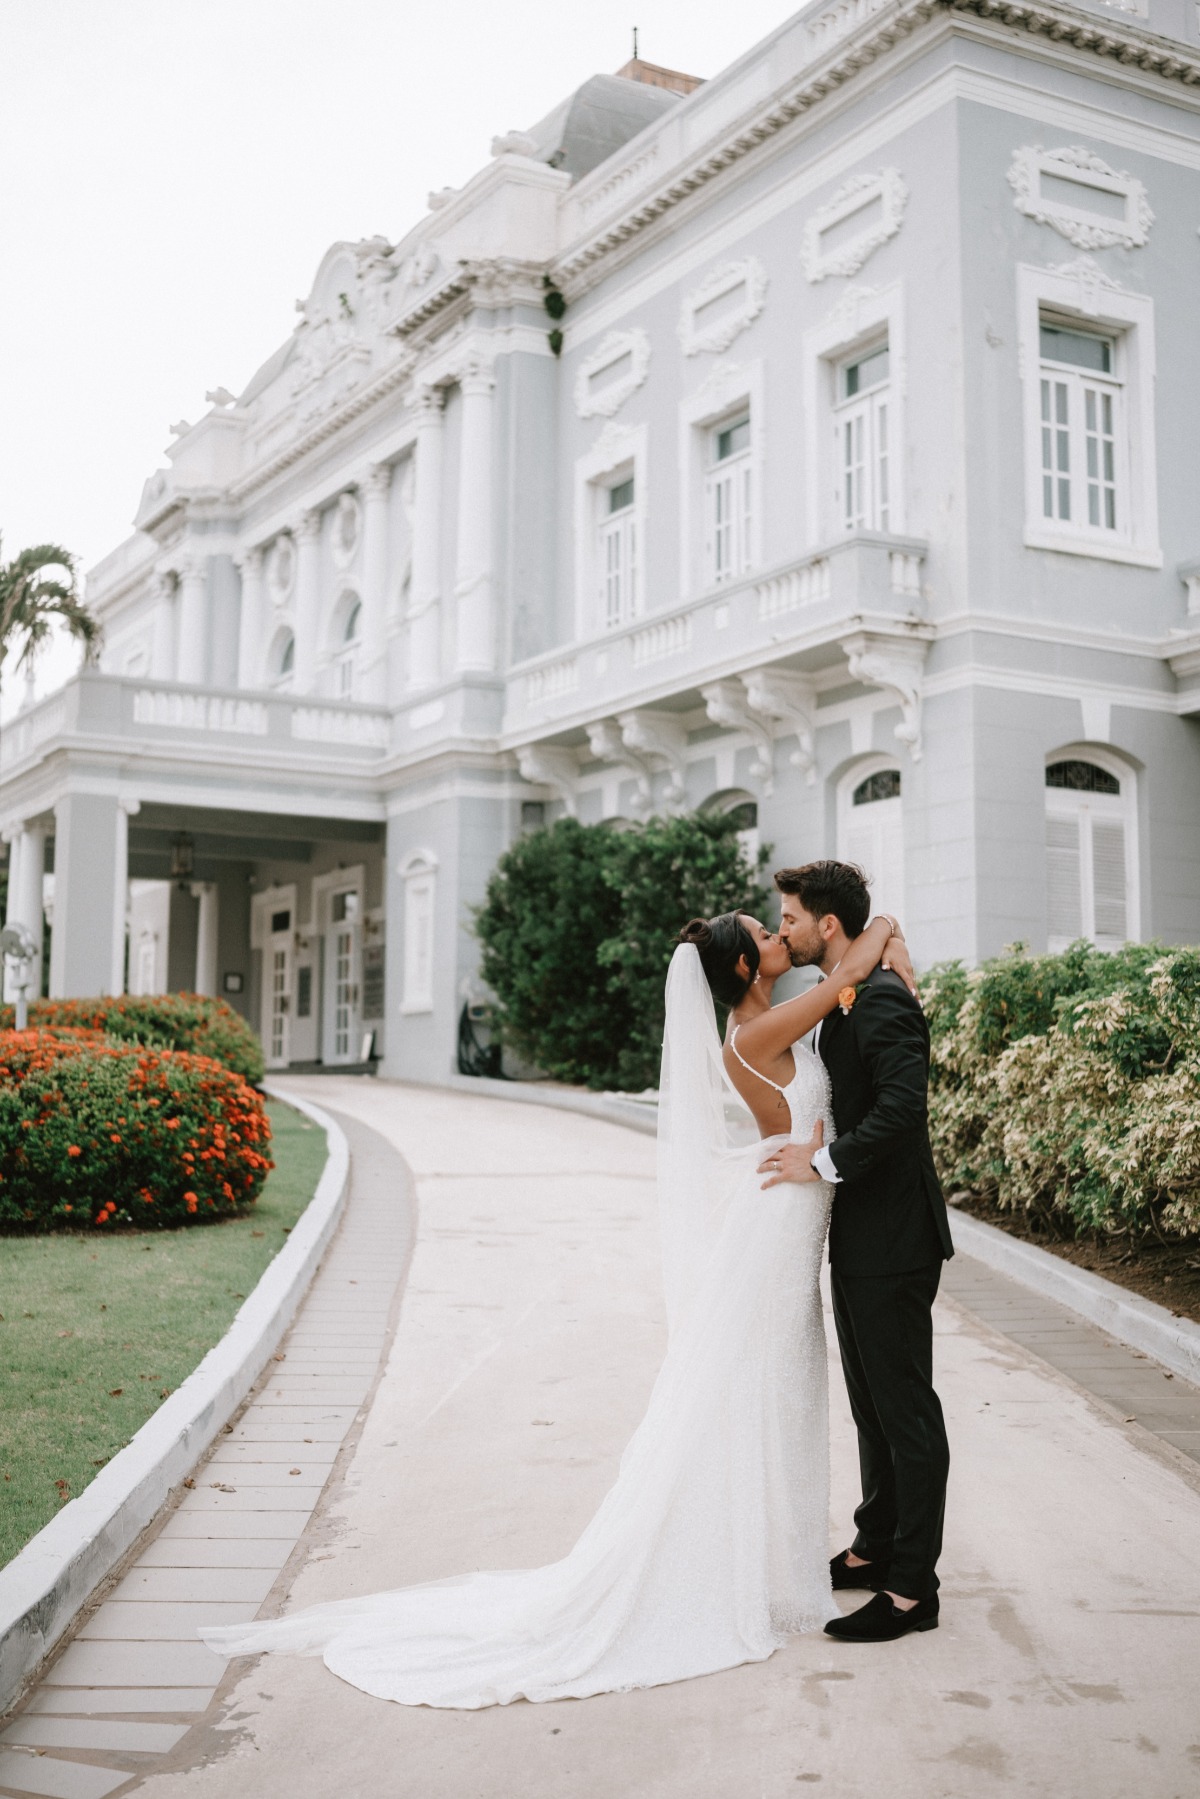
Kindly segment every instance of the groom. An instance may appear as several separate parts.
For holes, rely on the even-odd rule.
[[[883,1641],[938,1626],[936,1565],[941,1546],[949,1452],[940,1402],[932,1384],[932,1309],[944,1260],[954,1254],[944,1200],[934,1165],[927,1128],[929,1031],[919,1004],[899,976],[879,966],[819,1027],[816,1047],[831,1077],[836,1140],[830,1145],[789,1145],[782,1153],[779,1178],[803,1183],[823,1179],[836,1183],[829,1238],[834,1313],[845,1379],[858,1436],[862,1491],[855,1541],[830,1564],[835,1589],[870,1589],[876,1595],[865,1607],[827,1623],[825,1632],[844,1641]],[[869,920],[870,898],[862,870],[847,863],[825,861],[779,871],[774,878],[782,897],[780,934],[795,967],[815,965],[835,981],[837,964]]]

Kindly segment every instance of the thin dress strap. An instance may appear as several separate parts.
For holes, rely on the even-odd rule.
[[[729,1040],[730,1047],[738,1060],[747,1070],[772,1087],[780,1094],[786,1094],[787,1088],[776,1083],[752,1066],[739,1052],[736,1045],[736,1038],[741,1025],[734,1028]]]

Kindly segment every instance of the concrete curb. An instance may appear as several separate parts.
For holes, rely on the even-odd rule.
[[[1192,1382],[1200,1385],[1200,1325],[1174,1316],[1164,1307],[1042,1249],[951,1207],[949,1213],[956,1249],[1058,1303]],[[494,1080],[455,1075],[437,1084],[457,1091],[486,1092],[489,1096],[587,1113],[650,1134],[656,1131],[657,1108],[654,1103],[536,1083]]]
[[[1200,1385],[1200,1324],[1175,1316],[1164,1307],[1036,1246],[950,1207],[949,1213],[955,1248],[1038,1293],[1065,1306],[1124,1343],[1145,1352],[1168,1369]]]
[[[264,1082],[264,1090],[309,1116],[326,1134],[328,1154],[316,1191],[286,1242],[239,1309],[226,1334],[78,1498],[69,1503],[0,1573],[0,1715],[6,1712],[93,1593],[155,1517],[174,1486],[185,1477],[247,1395],[290,1324],[340,1218],[348,1190],[349,1150],[343,1131],[324,1110]]]

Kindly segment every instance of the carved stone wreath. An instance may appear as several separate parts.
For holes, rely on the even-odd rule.
[[[284,534],[276,539],[270,554],[267,576],[267,587],[275,606],[284,606],[291,593],[295,583],[296,565],[296,555],[294,541],[290,535]]]
[[[900,230],[909,191],[898,169],[886,168],[875,172],[856,175],[841,185],[830,198],[805,221],[799,258],[807,279],[813,284],[833,275],[849,276],[857,273],[872,253]],[[881,203],[880,217],[836,246],[822,251],[821,236],[870,206],[877,198]]]
[[[574,389],[574,403],[577,414],[582,420],[594,416],[612,417],[646,379],[650,357],[650,342],[646,333],[638,328],[609,332],[595,351],[582,361],[578,368]],[[611,365],[622,363],[628,357],[629,367],[610,382],[593,386],[593,380]]]
[[[345,491],[340,497],[334,512],[331,545],[334,559],[339,567],[347,567],[353,560],[358,548],[361,528],[361,507],[356,495]]]
[[[714,267],[684,299],[678,329],[681,345],[686,356],[704,351],[723,352],[763,311],[768,281],[766,270],[756,257],[751,256]],[[698,315],[726,294],[733,300],[740,294],[735,303],[707,322],[701,322]]]
[[[1067,146],[1047,151],[1039,146],[1023,146],[1016,151],[1007,178],[1015,193],[1014,206],[1038,223],[1048,225],[1081,250],[1093,250],[1112,246],[1139,247],[1146,243],[1154,217],[1143,182],[1130,174],[1116,170],[1082,146]],[[1087,188],[1124,200],[1124,216],[1116,219],[1087,209]],[[1047,198],[1041,191],[1041,176],[1046,175],[1074,184],[1080,196],[1077,204]]]

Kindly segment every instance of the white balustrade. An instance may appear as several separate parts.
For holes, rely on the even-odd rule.
[[[534,705],[567,695],[578,690],[580,682],[580,673],[577,658],[568,658],[530,671],[525,678],[525,697],[527,705]]]
[[[187,730],[266,736],[268,730],[268,710],[265,703],[226,695],[189,693],[173,689],[138,688],[133,695],[133,719],[135,724],[146,724]]]
[[[390,729],[388,717],[381,713],[356,711],[330,707],[296,706],[291,714],[291,737],[296,740],[360,746],[381,749],[387,748],[390,741]]]
[[[639,667],[669,657],[688,648],[692,638],[692,614],[682,614],[658,621],[634,632],[631,639],[633,665]]]

